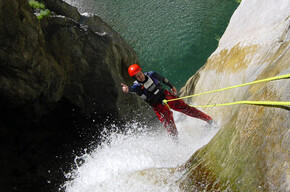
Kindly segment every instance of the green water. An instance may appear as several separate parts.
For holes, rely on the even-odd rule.
[[[186,82],[199,68],[203,66],[210,55],[216,48],[218,44],[218,40],[224,32],[232,14],[239,4],[234,0],[130,0],[66,0],[68,3],[78,6],[81,12],[91,12],[95,13],[122,35],[138,54],[140,64],[145,71],[154,70],[168,78],[179,90]]]

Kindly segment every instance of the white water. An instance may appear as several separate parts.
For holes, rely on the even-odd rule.
[[[159,192],[178,191],[178,187],[174,183],[181,177],[182,173],[178,172],[171,174],[169,169],[160,169],[163,168],[173,168],[186,162],[195,151],[207,143],[218,131],[218,127],[209,126],[200,120],[180,115],[178,117],[174,114],[177,120],[176,124],[179,132],[179,142],[177,143],[170,138],[164,128],[160,128],[155,131],[148,131],[144,128],[133,125],[134,129],[138,129],[137,134],[135,131],[127,134],[112,134],[110,137],[110,142],[104,142],[101,146],[97,147],[94,151],[81,157],[76,157],[76,159],[82,159],[84,163],[66,175],[72,180],[66,182],[63,187],[66,192],[141,192],[149,191],[152,192]]]

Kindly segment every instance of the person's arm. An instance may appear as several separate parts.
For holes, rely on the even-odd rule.
[[[122,83],[121,82],[122,90],[124,93],[131,93],[135,94],[140,95],[142,94],[140,88],[134,84],[132,87],[128,87],[126,84]]]
[[[169,80],[158,73],[154,71],[152,72],[152,76],[160,81],[169,87],[170,87],[172,92],[176,95],[177,95],[177,90]]]
[[[176,87],[174,85],[171,89],[171,91],[175,94],[173,95],[177,95],[178,92],[177,91]]]
[[[122,90],[124,93],[128,93],[129,92],[129,88],[126,84],[122,83],[121,82]]]

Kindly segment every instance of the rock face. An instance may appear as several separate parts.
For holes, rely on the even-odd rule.
[[[64,13],[66,17],[62,17],[58,15],[47,18],[39,22],[34,16],[30,8],[25,1],[13,3],[2,2],[2,9],[10,8],[12,12],[2,11],[3,17],[1,25],[2,48],[1,51],[2,76],[1,77],[1,92],[4,98],[12,102],[17,106],[40,98],[48,102],[56,102],[63,98],[67,99],[88,114],[92,113],[93,108],[99,107],[95,112],[102,114],[106,114],[121,115],[126,114],[118,111],[119,106],[124,98],[120,91],[119,82],[128,81],[128,77],[124,77],[128,66],[132,63],[137,63],[137,55],[119,35],[99,18],[95,16],[81,16],[75,9],[70,8],[75,11],[66,11],[70,6],[64,2],[55,0],[53,1],[45,1],[49,7],[54,8],[57,12]],[[62,8],[61,5],[67,5]]]
[[[0,99],[2,114],[0,118],[1,155],[5,154],[1,161],[1,191],[56,191],[53,185],[43,189],[49,183],[61,183],[62,171],[58,168],[72,152],[72,150],[86,146],[92,139],[94,132],[96,138],[100,128],[95,125],[93,121],[101,123],[109,117],[115,119],[133,119],[126,116],[132,114],[135,109],[143,106],[142,102],[135,97],[121,93],[120,82],[128,83],[132,81],[127,74],[127,69],[130,64],[138,62],[137,56],[133,49],[123,40],[121,36],[99,18],[92,15],[82,15],[73,7],[59,0],[48,0],[44,2],[49,9],[55,13],[51,17],[47,17],[39,21],[34,14],[27,0],[1,0],[0,5]],[[64,154],[62,159],[54,159],[60,154]],[[146,110],[142,110],[143,114],[148,114]]]
[[[205,146],[196,152],[185,164],[186,172],[178,182],[181,189],[186,191],[290,191],[290,170],[289,166],[290,154],[290,137],[289,133],[290,123],[289,107],[272,107],[248,105],[234,105],[202,109],[220,123],[220,129],[216,136]],[[280,75],[290,73],[290,1],[270,1],[243,0],[231,19],[229,25],[221,39],[218,48],[210,57],[205,66],[196,73],[186,84],[182,91],[182,95],[188,95],[222,88]],[[199,105],[231,102],[243,100],[256,101],[290,101],[290,85],[289,78],[272,82],[262,83],[206,95],[199,97],[193,98],[189,101]]]

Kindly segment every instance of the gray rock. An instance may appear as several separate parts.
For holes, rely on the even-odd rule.
[[[125,120],[140,119],[140,117],[133,114],[142,113],[141,118],[146,119],[152,115],[153,111],[147,111],[148,107],[142,109],[145,104],[135,96],[122,93],[120,83],[124,82],[128,84],[133,81],[127,74],[127,69],[130,64],[138,62],[138,58],[134,50],[123,40],[121,36],[99,18],[95,16],[81,16],[76,9],[61,1],[44,1],[47,8],[54,13],[51,17],[46,17],[41,20],[37,19],[27,0],[1,0],[0,5],[0,101],[2,114],[0,118],[0,124],[1,130],[0,135],[3,146],[0,151],[5,157],[1,159],[2,168],[0,172],[1,190],[8,191],[56,191],[63,179],[63,175],[59,167],[72,160],[72,150],[85,147],[92,143],[96,144],[99,131],[103,126],[94,124],[92,120],[99,120],[106,121],[107,115],[116,120]],[[53,184],[46,186],[49,179]],[[62,159],[56,159],[61,153]]]

